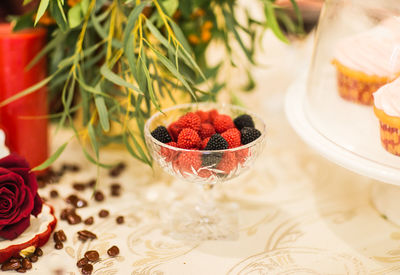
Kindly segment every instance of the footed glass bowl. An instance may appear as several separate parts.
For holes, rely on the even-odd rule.
[[[193,239],[197,240],[212,239],[234,239],[237,235],[237,208],[217,203],[211,193],[205,190],[210,190],[214,185],[234,178],[250,168],[263,149],[266,133],[266,126],[262,119],[255,114],[243,108],[226,104],[208,103],[195,103],[176,106],[154,114],[147,122],[145,126],[145,135],[148,148],[154,160],[168,173],[182,180],[197,183],[201,186],[202,194],[198,196],[199,200],[193,204],[179,202],[171,208],[172,215],[171,219],[173,235],[179,239]],[[193,150],[183,149],[167,145],[157,140],[151,135],[151,131],[160,126],[167,127],[188,112],[207,111],[215,109],[221,114],[226,114],[234,118],[245,113],[252,117],[256,128],[261,132],[261,136],[252,142],[232,149],[210,151],[206,150]]]

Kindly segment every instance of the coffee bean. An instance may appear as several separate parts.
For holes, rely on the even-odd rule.
[[[31,255],[29,258],[29,260],[33,263],[38,261],[38,256],[36,255]]]
[[[121,174],[121,170],[116,167],[112,168],[109,172],[109,176],[112,177],[117,177]]]
[[[105,197],[104,198],[104,194],[100,191],[96,191],[94,194],[94,198],[95,200],[101,202],[99,201],[103,201]]]
[[[80,167],[78,165],[74,164],[70,166],[70,171],[75,172],[76,172],[80,171]]]
[[[121,189],[121,185],[118,183],[115,183],[111,184],[110,188],[111,186],[111,190],[117,190]]]
[[[74,205],[78,199],[78,197],[76,195],[72,194],[68,196],[65,200],[66,202],[72,205]]]
[[[59,250],[63,248],[63,243],[61,242],[56,242],[55,245],[55,249]]]
[[[92,217],[88,217],[88,218],[84,220],[84,224],[88,225],[92,225],[94,222],[94,218]]]
[[[64,242],[68,239],[67,238],[63,230],[58,230],[60,231],[56,231],[53,235],[53,238],[55,242]],[[42,255],[37,255],[40,256]]]
[[[99,216],[99,217],[103,218],[108,216],[109,215],[109,211],[104,209],[102,209],[101,211],[100,209]]]
[[[39,257],[41,257],[43,254],[43,252],[41,248],[37,247],[35,250],[34,254],[38,256]],[[62,231],[61,229],[60,231]]]
[[[78,234],[78,238],[80,238],[82,240],[92,239],[96,239],[98,237],[95,234],[87,230],[82,230],[77,232]]]
[[[81,258],[77,263],[77,267],[81,268],[82,267],[87,264],[88,264],[88,259],[86,258]]]
[[[74,206],[77,208],[79,208],[86,207],[87,205],[87,201],[86,201],[82,199],[78,199],[75,204]]]
[[[3,263],[1,267],[2,272],[3,271],[16,270],[20,268],[22,267],[20,266],[22,266],[20,261],[12,262],[8,261],[8,262]]]
[[[93,269],[93,265],[89,264],[87,264],[83,266],[81,272],[82,270],[82,274],[85,275],[90,275],[92,273]]]
[[[21,267],[22,268],[17,269],[16,271],[19,273],[26,273],[26,269]]]
[[[18,262],[22,260],[21,258],[19,258],[13,257],[8,260],[8,261],[12,263],[14,262]]]
[[[72,205],[76,208],[81,208],[87,206],[87,202],[84,200],[73,194],[71,195],[70,195],[66,198],[66,202]]]
[[[51,190],[50,193],[50,197],[53,198],[57,198],[59,195],[57,190]]]
[[[111,190],[111,196],[115,197],[119,197],[120,195],[120,190],[113,190],[115,189]]]
[[[88,187],[93,188],[96,184],[97,180],[96,179],[93,179],[89,180],[86,184]]]
[[[72,187],[76,190],[78,191],[82,191],[85,190],[86,186],[85,184],[81,183],[74,183]]]
[[[124,217],[122,216],[118,216],[116,219],[117,224],[123,224],[124,222]]]
[[[27,270],[31,269],[32,267],[32,263],[26,258],[21,261],[22,265],[22,269],[23,268]]]
[[[95,250],[89,250],[91,251],[87,251],[84,255],[84,257],[88,259],[91,262],[95,262],[99,260],[99,253]]]
[[[69,214],[67,217],[67,220],[70,225],[74,225],[80,223],[81,221],[81,217],[75,213],[71,213],[73,214]]]
[[[67,208],[64,209],[63,208],[60,214],[60,219],[63,220],[67,220],[67,217],[68,215],[71,211],[71,209]]]
[[[117,246],[113,246],[107,250],[107,254],[112,257],[114,257],[118,255],[119,253],[120,252],[118,247]]]

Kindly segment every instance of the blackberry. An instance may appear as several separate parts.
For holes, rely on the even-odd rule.
[[[206,150],[223,150],[228,149],[228,142],[219,134],[215,134],[213,135],[212,135],[205,148],[203,149]]]
[[[218,165],[222,158],[223,154],[219,152],[213,152],[215,153],[206,154],[202,154],[202,167],[207,167],[214,168]]]
[[[246,127],[254,128],[255,126],[254,122],[251,116],[246,114],[244,114],[239,116],[234,119],[234,123],[236,127],[238,130],[242,130],[245,126]]]
[[[244,145],[249,143],[255,140],[259,137],[261,136],[261,132],[255,128],[245,127],[241,130],[241,143]]]
[[[154,138],[163,143],[173,142],[167,130],[164,126],[158,126],[156,129],[151,132],[151,134]]]

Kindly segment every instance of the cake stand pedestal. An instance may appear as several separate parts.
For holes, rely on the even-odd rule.
[[[306,74],[297,80],[288,90],[285,101],[285,112],[292,127],[305,142],[328,159],[345,168],[357,173],[381,181],[374,184],[371,194],[371,199],[377,210],[394,223],[400,226],[400,158],[385,151],[380,142],[378,121],[374,116],[372,107],[362,106],[341,99],[335,89],[322,91],[311,100],[308,99]]]

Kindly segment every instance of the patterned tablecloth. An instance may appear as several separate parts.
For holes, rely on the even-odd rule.
[[[111,178],[105,170],[100,171],[101,182],[98,188],[107,196],[104,202],[91,201],[91,190],[79,191],[79,195],[89,201],[89,206],[76,211],[83,217],[95,216],[94,225],[69,225],[64,221],[59,221],[57,228],[64,230],[68,238],[63,250],[55,250],[52,238],[43,249],[44,254],[29,272],[37,274],[81,274],[75,264],[88,249],[97,249],[102,260],[95,264],[93,274],[357,274],[400,274],[400,229],[383,218],[372,206],[370,200],[371,185],[380,183],[352,173],[327,161],[303,143],[290,127],[284,115],[283,102],[286,88],[304,68],[304,61],[309,57],[311,41],[296,42],[290,45],[283,45],[267,34],[268,49],[259,60],[266,65],[254,72],[258,87],[255,92],[245,96],[245,102],[264,117],[268,127],[266,148],[252,171],[230,182],[220,186],[221,199],[238,203],[240,235],[237,241],[182,242],[171,239],[165,226],[165,215],[173,202],[193,194],[191,185],[176,181],[159,170],[150,168],[136,161],[120,150],[109,150],[102,153],[101,158],[104,162],[124,161],[128,168],[117,178]],[[81,170],[76,173],[68,173],[56,184],[49,185],[39,191],[55,208],[59,217],[60,210],[66,206],[65,197],[74,192],[71,185],[76,182],[86,182],[95,177],[97,172],[96,167],[86,162],[78,145],[72,143],[55,165],[56,169],[64,163],[79,163]],[[78,240],[76,232],[85,228],[97,234],[98,240],[84,242]],[[116,182],[121,183],[123,191],[120,197],[110,197],[110,185]],[[111,258],[106,255],[106,250],[116,244],[121,250],[119,257]],[[62,133],[53,139],[54,149],[69,133]],[[110,210],[110,216],[102,219],[97,216],[100,209]],[[59,198],[50,199],[49,192],[56,188],[60,194]],[[118,225],[114,219],[121,214],[125,217],[125,224]],[[232,85],[241,85],[232,78]]]

